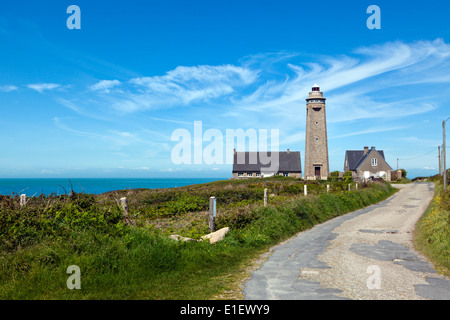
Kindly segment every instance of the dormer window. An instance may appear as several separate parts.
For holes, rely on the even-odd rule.
[[[371,161],[371,165],[373,166],[377,166],[377,159],[376,158],[372,158]]]

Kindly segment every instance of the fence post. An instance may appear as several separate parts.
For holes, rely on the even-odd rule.
[[[125,220],[130,223],[131,223],[130,219],[129,218],[129,214],[128,201],[126,197],[124,197],[120,199],[120,204],[122,209],[124,213]]]
[[[356,183],[355,189],[358,189],[358,183]]]
[[[348,189],[350,192],[351,188],[351,184],[348,184]]]
[[[330,190],[330,186],[331,185],[327,184],[327,194]]]
[[[21,194],[20,197],[20,207],[21,207],[25,206],[27,202],[27,198],[26,194]]]
[[[304,188],[304,195],[307,196],[307,186],[305,183]]]
[[[215,226],[216,208],[216,198],[214,197],[210,197],[209,212],[209,227],[210,231],[214,232],[215,230]]]
[[[268,204],[268,190],[266,187],[264,190],[264,206],[267,206]]]

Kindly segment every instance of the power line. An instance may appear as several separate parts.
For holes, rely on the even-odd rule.
[[[435,148],[419,156],[407,158],[400,158],[398,159],[403,161],[406,160],[412,160],[420,158],[425,156],[431,153],[437,151],[435,150],[439,150],[438,149],[436,146]],[[449,118],[450,120],[450,117]]]

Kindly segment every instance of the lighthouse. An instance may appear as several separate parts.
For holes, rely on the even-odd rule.
[[[306,124],[305,147],[305,156],[304,179],[307,180],[326,180],[329,175],[329,166],[328,151],[327,134],[326,115],[325,100],[319,86],[315,83],[306,101]]]

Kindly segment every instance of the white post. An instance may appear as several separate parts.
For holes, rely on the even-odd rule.
[[[327,184],[327,194],[330,190],[330,186],[331,185]]]
[[[355,189],[358,189],[358,183],[356,183]]]
[[[214,232],[215,230],[215,226],[216,208],[216,198],[214,197],[210,197],[209,214],[209,227],[210,231]]]
[[[25,206],[27,202],[27,198],[26,194],[21,194],[20,197],[20,207],[21,207]]]
[[[124,217],[127,222],[131,224],[131,219],[130,221],[129,214],[128,201],[126,197],[124,197],[120,199],[120,204],[122,209],[124,213]]]
[[[267,206],[268,204],[268,190],[266,187],[264,190],[264,206]]]
[[[351,188],[351,184],[348,184],[348,189],[350,192]]]
[[[307,186],[305,183],[304,188],[304,195],[307,196]]]

